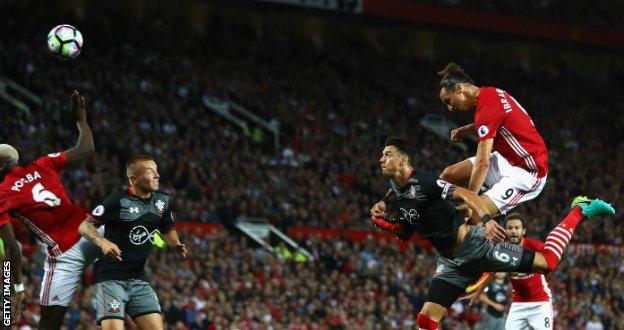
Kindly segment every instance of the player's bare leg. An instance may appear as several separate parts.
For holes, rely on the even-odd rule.
[[[102,330],[124,330],[124,320],[116,319],[106,319],[101,321]]]
[[[139,329],[146,330],[161,330],[164,328],[162,315],[158,313],[152,313],[150,314],[143,315],[134,319],[135,323],[138,325]]]
[[[486,205],[490,214],[493,218],[497,217],[501,214],[498,208],[495,204],[490,198],[490,197],[484,194],[483,194],[479,196],[481,199]]]
[[[68,307],[59,305],[53,305],[51,306],[40,306],[41,312],[41,318],[40,320],[39,329],[44,330],[56,330],[60,329],[64,318],[64,316]]]
[[[440,176],[441,179],[453,184],[466,188],[470,185],[469,184],[473,169],[473,164],[468,158],[458,163],[446,167]]]
[[[437,322],[439,322],[445,316],[447,312],[447,308],[436,303],[430,302],[425,302],[422,309],[421,308],[420,314],[424,315],[424,316],[432,321]]]

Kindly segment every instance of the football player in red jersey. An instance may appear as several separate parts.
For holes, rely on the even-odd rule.
[[[513,273],[509,273],[513,291],[512,303],[505,324],[505,329],[522,329],[526,328],[535,329],[554,329],[554,324],[552,298],[551,292],[544,274],[535,272],[531,273]],[[507,241],[511,243],[520,245],[524,248],[543,253],[545,249],[546,244],[538,240],[525,237],[526,229],[524,221],[522,217],[519,213],[510,213],[505,218],[504,225],[506,232]],[[464,299],[470,299],[471,303],[475,302],[487,283],[486,279],[479,284],[476,293],[465,297]],[[556,238],[562,239],[561,235],[557,233]]]
[[[523,328],[529,325],[534,329],[550,329],[554,328],[553,321],[553,309],[551,292],[544,274],[536,273],[510,273],[510,277],[513,290],[513,301],[506,322],[505,329],[518,329]],[[545,244],[539,240],[524,237],[526,233],[524,221],[520,214],[513,213],[506,216],[504,225],[506,232],[507,240],[512,243],[521,245],[525,248],[531,249],[537,252],[542,252],[545,248]]]
[[[5,254],[4,259],[9,261],[14,293],[15,293],[13,305],[14,312],[13,317],[15,321],[19,320],[21,315],[22,303],[25,297],[24,286],[22,279],[22,268],[21,263],[22,257],[21,250],[13,232],[11,224],[7,222],[0,225],[0,237],[2,241],[0,244],[4,244]],[[10,146],[6,144],[0,144],[0,178],[4,176],[7,171],[17,163],[17,152]],[[0,200],[0,204],[4,201]]]
[[[93,135],[86,119],[85,100],[75,91],[71,94],[72,110],[79,132],[77,144],[69,150],[44,156],[24,166],[18,164],[19,154],[13,147],[6,145],[0,151],[0,159],[11,159],[3,169],[3,176],[0,185],[0,225],[8,224],[11,217],[15,218],[31,229],[40,240],[47,245],[47,256],[44,267],[45,271],[40,294],[41,316],[39,329],[59,329],[68,306],[76,290],[83,272],[87,265],[94,261],[99,252],[96,246],[81,238],[78,230],[79,224],[89,216],[81,207],[72,204],[64,188],[59,175],[68,164],[75,164],[91,156],[94,151]]]
[[[533,199],[539,195],[546,182],[548,171],[548,151],[545,143],[526,110],[507,92],[496,87],[475,86],[474,82],[456,63],[450,63],[438,74],[442,76],[439,96],[449,111],[474,111],[474,123],[452,130],[451,141],[457,141],[469,134],[476,133],[478,141],[476,156],[447,167],[441,175],[441,179],[477,192],[484,186],[489,189],[481,196],[487,204],[492,217],[505,214],[519,204]]]

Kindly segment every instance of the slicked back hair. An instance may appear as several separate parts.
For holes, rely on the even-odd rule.
[[[440,83],[440,89],[444,89],[448,91],[452,90],[459,84],[465,83],[474,85],[474,81],[469,75],[465,73],[462,67],[455,63],[451,62],[443,69],[438,72],[438,75],[442,77]]]
[[[416,165],[414,163],[415,158],[414,157],[416,153],[416,148],[414,144],[408,140],[397,137],[388,137],[385,142],[385,146],[394,146],[399,152],[408,156],[408,163],[412,166]]]

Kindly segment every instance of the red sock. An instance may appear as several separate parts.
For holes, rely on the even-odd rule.
[[[546,240],[544,250],[542,252],[546,260],[548,267],[551,272],[556,268],[564,251],[572,237],[577,226],[583,218],[581,208],[577,206],[565,217],[558,226],[551,231]]]
[[[421,313],[419,313],[417,317],[417,325],[419,330],[438,330],[438,323],[430,319]]]

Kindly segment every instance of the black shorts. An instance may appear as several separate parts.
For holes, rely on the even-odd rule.
[[[450,258],[437,252],[437,266],[434,278],[443,280],[464,289],[475,282],[483,272],[531,272],[533,261],[535,256],[535,252],[523,248],[522,246],[505,242],[495,244],[485,239],[485,227],[471,226],[467,237]]]

